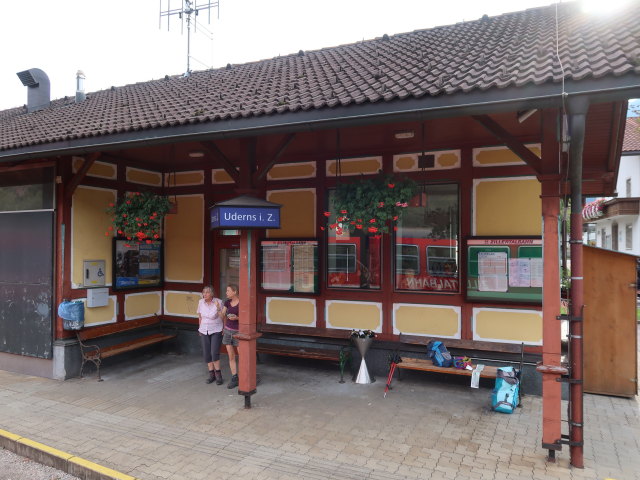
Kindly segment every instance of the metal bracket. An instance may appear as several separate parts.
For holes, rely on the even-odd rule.
[[[571,421],[568,422],[569,425],[574,427],[583,428],[584,426],[584,424],[583,423],[579,423]]]
[[[542,448],[545,449],[549,450],[558,451],[562,450],[562,445],[561,445],[559,440],[557,440],[553,443],[542,443]]]
[[[573,441],[570,440],[568,435],[562,434],[561,436],[562,438],[557,441],[561,444],[572,446],[583,446],[585,442],[581,441],[577,442]]]
[[[560,382],[572,384],[582,384],[584,380],[580,379],[575,379],[567,377],[557,377],[555,381]]]
[[[565,314],[562,314],[557,316],[556,317],[557,320],[567,320],[570,322],[582,322],[584,317],[580,316],[573,316]]]

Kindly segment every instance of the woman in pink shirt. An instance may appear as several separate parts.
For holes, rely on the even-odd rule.
[[[201,341],[204,359],[208,366],[209,376],[205,383],[210,384],[215,380],[217,385],[221,385],[223,382],[220,366],[220,349],[222,340],[223,320],[222,314],[223,306],[221,300],[214,297],[214,290],[212,286],[204,286],[202,293],[203,298],[199,300],[197,311],[199,318],[199,326],[198,330]]]

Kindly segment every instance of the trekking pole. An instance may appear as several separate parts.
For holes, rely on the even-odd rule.
[[[391,387],[392,378],[398,363],[401,361],[401,357],[396,354],[394,356],[390,355],[389,359],[390,365],[390,371],[388,377],[386,386],[384,392],[383,398],[386,398],[386,396]]]

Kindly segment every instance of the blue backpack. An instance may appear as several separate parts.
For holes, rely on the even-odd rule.
[[[512,413],[519,404],[519,380],[517,377],[516,370],[511,366],[506,367],[501,367],[497,369],[497,374],[495,386],[491,399],[492,410],[502,413]]]
[[[428,343],[427,348],[427,356],[432,359],[434,365],[441,367],[453,367],[453,359],[451,355],[444,344],[440,341],[433,341],[433,340]]]

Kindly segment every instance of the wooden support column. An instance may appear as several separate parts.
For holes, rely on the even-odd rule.
[[[245,396],[245,408],[251,408],[251,395],[256,394],[256,341],[261,335],[257,331],[257,236],[255,231],[243,229],[241,233],[240,260],[240,294],[239,331],[236,337],[239,341],[239,358],[238,362],[239,382],[238,394]]]
[[[560,313],[561,304],[560,295],[560,241],[559,232],[561,180],[559,161],[560,149],[556,134],[556,128],[558,120],[557,110],[543,110],[542,115],[542,135],[541,164],[545,174],[537,176],[541,182],[541,201],[543,228],[543,343],[542,361],[537,370],[542,376],[542,447],[548,450],[548,461],[555,461],[555,452],[561,449],[561,384],[557,381],[560,375],[567,370],[561,369],[561,323],[557,318]]]
[[[545,368],[542,372],[542,444],[544,448],[549,450],[549,460],[554,461],[555,451],[562,449],[559,441],[561,437],[561,383],[557,381],[560,372],[555,368],[547,367],[561,367],[561,322],[556,318],[560,313],[560,287],[559,215],[560,211],[559,198],[559,178],[542,178],[543,255],[543,341],[542,364]]]

